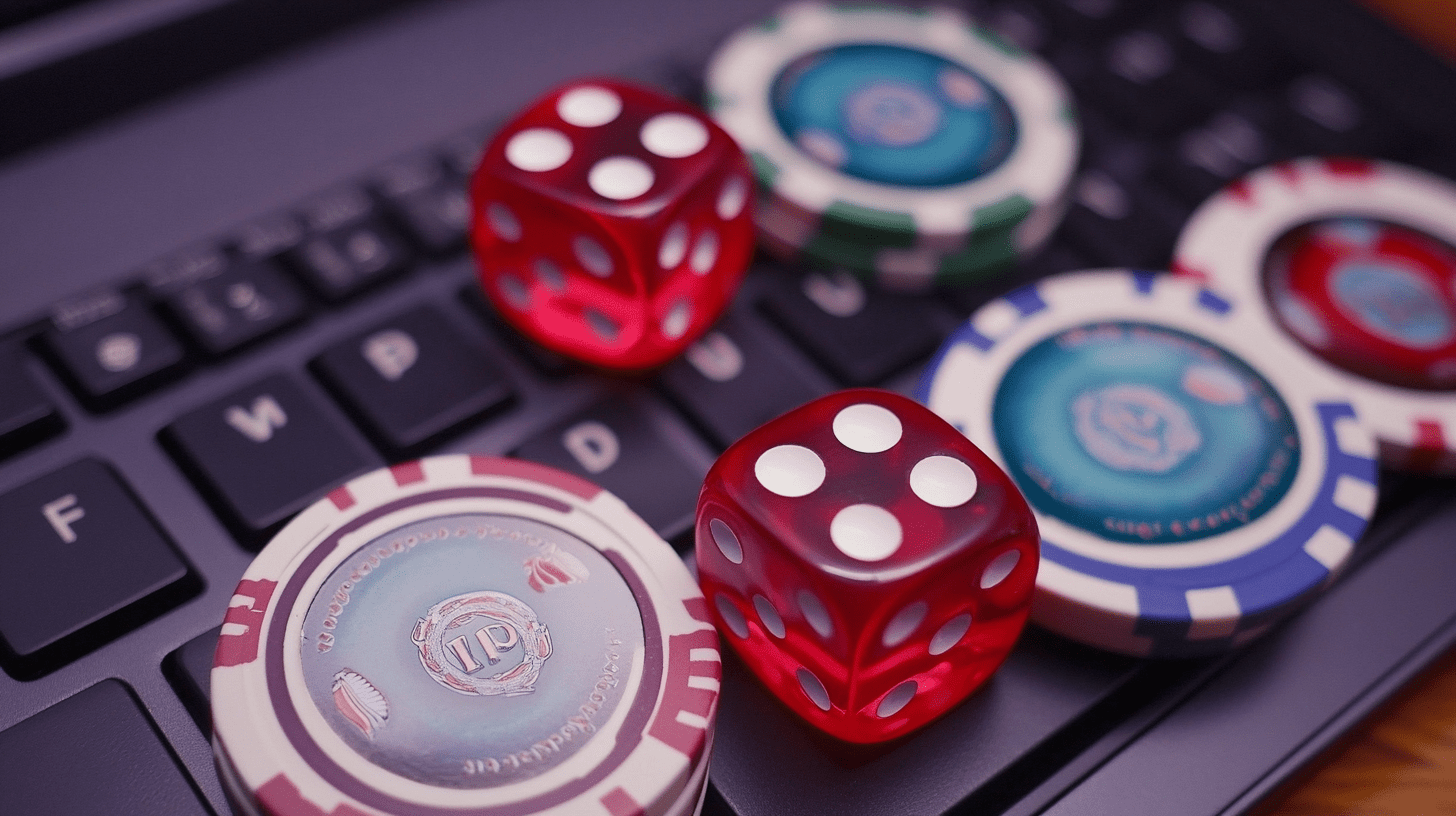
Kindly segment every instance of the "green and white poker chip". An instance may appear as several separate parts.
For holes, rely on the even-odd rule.
[[[758,214],[759,239],[762,245],[776,255],[814,267],[846,270],[890,290],[917,290],[929,283],[970,284],[992,279],[1010,270],[1024,254],[1016,247],[1014,230],[1004,229],[977,232],[964,244],[951,248],[877,246],[858,242],[848,235],[806,230],[799,224],[774,219],[771,206]]]
[[[792,234],[826,236],[871,250],[898,250],[895,279],[904,287],[918,275],[923,284],[962,282],[965,272],[937,260],[960,251],[978,234],[1004,232],[1019,255],[1030,254],[1044,242],[1060,219],[1078,154],[1079,136],[1071,97],[1063,81],[1040,58],[1011,46],[952,10],[800,3],[788,6],[770,20],[735,33],[717,52],[707,72],[708,105],[717,121],[737,140],[753,161],[768,216],[759,220],[783,242]],[[812,257],[823,252],[811,241],[798,248]],[[861,263],[856,270],[873,276],[882,271]]]

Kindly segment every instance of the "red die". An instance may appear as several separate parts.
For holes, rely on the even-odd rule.
[[[901,736],[949,710],[985,680],[1004,660],[1028,618],[1038,561],[1038,531],[1029,507],[1005,473],[948,423],[911,399],[880,390],[852,389],[822,397],[756,429],[727,450],[708,473],[697,508],[696,549],[701,585],[726,639],[764,683],[795,712],[824,731],[846,741],[869,744]]]
[[[590,363],[613,368],[644,368],[663,363],[691,344],[711,325],[734,294],[754,248],[749,163],[730,136],[695,108],[661,93],[610,79],[573,82],[546,95],[505,126],[487,147],[472,181],[473,239],[484,288],[506,320],[540,344]]]

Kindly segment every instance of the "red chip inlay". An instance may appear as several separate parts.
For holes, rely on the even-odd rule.
[[[706,599],[700,596],[686,599],[683,602],[685,609],[690,616],[698,621],[711,624],[713,622]]]
[[[339,510],[346,510],[356,504],[356,500],[346,484],[335,489],[328,494],[328,498],[335,506]]]
[[[691,676],[698,676],[717,681],[721,680],[721,663],[714,661],[693,661],[691,655],[694,648],[717,649],[717,634],[712,629],[703,629],[686,635],[675,635],[669,638],[667,666],[661,708],[648,730],[648,734],[694,761],[700,758],[707,742],[705,729],[680,722],[677,716],[684,711],[706,718],[710,716],[718,696],[716,688],[704,688],[690,685]]]
[[[645,812],[641,806],[628,794],[620,787],[614,789],[602,797],[601,802],[611,816],[642,816]]]
[[[248,664],[257,659],[262,626],[268,604],[277,585],[275,581],[261,580],[242,580],[233,594],[250,599],[248,605],[229,606],[224,617],[224,623],[244,627],[243,633],[220,633],[214,656],[214,667],[228,667]]]
[[[1369,176],[1375,173],[1375,164],[1367,159],[1345,157],[1343,158],[1329,158],[1324,160],[1325,167],[1333,174],[1349,176]]]
[[[1225,189],[1230,196],[1237,199],[1242,203],[1248,204],[1252,203],[1252,196],[1251,189],[1245,178],[1241,178],[1228,185]]]
[[[425,477],[421,463],[417,460],[392,466],[390,470],[398,486],[404,486],[414,483],[424,481]]]
[[[1432,420],[1416,420],[1415,446],[1420,449],[1431,449],[1439,451],[1445,450],[1446,444],[1440,423]]]
[[[1416,420],[1414,445],[1406,458],[1406,466],[1417,469],[1428,469],[1436,466],[1446,452],[1447,445],[1440,423],[1432,420]]]
[[[1208,282],[1208,276],[1205,271],[1187,265],[1175,260],[1170,267],[1170,271],[1177,275],[1193,278],[1203,282]]]
[[[590,500],[602,492],[602,488],[586,480],[546,466],[522,460],[471,455],[471,472],[476,475],[497,475],[529,479],[550,485],[574,494],[584,499]]]
[[[1300,181],[1301,172],[1301,168],[1300,164],[1294,161],[1282,161],[1272,166],[1274,171],[1288,186],[1297,186]]]
[[[258,788],[257,797],[266,812],[271,813],[290,814],[290,816],[369,816],[364,812],[344,803],[339,804],[330,811],[325,811],[318,805],[304,798],[296,785],[280,773]]]

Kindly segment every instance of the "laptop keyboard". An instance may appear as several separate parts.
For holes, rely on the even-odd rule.
[[[219,236],[206,236],[107,288],[59,302],[43,321],[8,328],[0,360],[0,521],[7,562],[0,575],[0,698],[59,678],[85,691],[26,711],[0,710],[0,781],[8,812],[189,813],[224,807],[207,753],[207,675],[227,593],[251,556],[288,518],[342,481],[391,461],[452,450],[524,457],[575,473],[614,491],[686,556],[699,483],[717,453],[758,424],[837,387],[873,385],[907,392],[932,352],[972,308],[1015,285],[1056,271],[1105,266],[1165,267],[1181,224],[1202,199],[1247,170],[1282,158],[1321,153],[1372,155],[1450,171],[1456,154],[1426,120],[1413,121],[1347,81],[1352,66],[1287,49],[1280,39],[1298,11],[1225,2],[1131,3],[1114,0],[971,1],[968,10],[1010,40],[1044,55],[1075,89],[1083,128],[1083,156],[1066,218],[1049,247],[1005,278],[976,287],[911,294],[880,291],[844,273],[795,269],[761,256],[725,317],[681,358],[646,376],[614,377],[588,370],[513,335],[478,292],[464,238],[470,212],[464,186],[485,129],[453,135]],[[1041,784],[1106,755],[1106,736],[1155,717],[1181,693],[1217,671],[1218,661],[1149,663],[1095,652],[1032,628],[990,686],[928,730],[879,756],[854,756],[803,731],[730,659],[706,814],[1006,812]],[[144,677],[145,703],[101,658],[139,649],[165,683]],[[1391,477],[1376,531],[1430,486],[1426,480]],[[646,78],[692,95],[699,66],[671,63]],[[174,709],[193,716],[195,734],[175,728]],[[218,549],[199,559],[195,537]],[[789,786],[773,768],[794,768]]]

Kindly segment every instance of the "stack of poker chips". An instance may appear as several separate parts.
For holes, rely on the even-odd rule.
[[[847,269],[891,288],[916,289],[935,284],[971,283],[996,275],[1041,247],[1062,217],[1078,152],[1079,134],[1070,93],[1056,73],[1039,58],[1013,47],[950,9],[917,10],[807,3],[788,6],[766,23],[738,31],[716,54],[707,72],[708,108],[752,159],[760,189],[757,219],[762,244],[774,253],[822,267]]]

